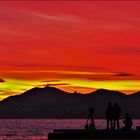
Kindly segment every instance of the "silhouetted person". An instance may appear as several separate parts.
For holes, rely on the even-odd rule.
[[[112,121],[113,113],[113,108],[110,102],[108,102],[108,106],[106,110],[105,114],[107,125],[107,129],[112,129],[113,127]]]
[[[87,129],[94,129],[95,128],[94,117],[94,107],[90,107],[89,109],[89,113],[85,127]],[[88,124],[89,122],[90,119],[90,124]]]
[[[113,129],[115,129],[117,125],[117,129],[120,129],[119,121],[121,112],[121,108],[120,107],[116,102],[113,107]]]
[[[126,126],[123,128],[121,129],[126,130],[132,130],[132,126],[133,124],[132,120],[128,113],[125,113],[125,120],[123,120],[123,121],[125,125]]]

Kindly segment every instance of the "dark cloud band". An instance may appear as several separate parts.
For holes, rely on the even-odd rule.
[[[5,82],[5,80],[4,79],[0,79],[0,82]]]
[[[134,74],[128,73],[119,73],[115,74],[115,76],[134,76]]]

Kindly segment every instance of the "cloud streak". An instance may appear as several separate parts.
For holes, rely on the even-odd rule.
[[[135,76],[134,74],[128,73],[118,73],[113,76],[120,76],[124,77]]]
[[[112,54],[110,55],[115,54],[119,54],[123,55],[121,54],[126,55],[140,55],[140,48],[136,47],[128,46],[109,46],[105,47],[105,49],[101,48],[103,49],[100,48],[96,50],[100,53],[101,53]]]
[[[5,80],[0,78],[0,83],[3,82],[1,83],[5,82]]]
[[[71,84],[65,83],[50,83],[48,84],[41,84],[36,86],[69,86]]]
[[[50,20],[54,21],[52,20],[56,21],[71,22],[75,22],[80,21],[79,17],[78,17],[74,15],[68,15],[64,14],[50,15],[52,14],[48,15],[50,14],[45,14],[41,13],[43,14],[39,13],[27,13],[33,16],[34,17],[46,20]]]

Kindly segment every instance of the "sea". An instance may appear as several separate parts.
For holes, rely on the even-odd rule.
[[[47,140],[48,134],[48,133],[53,132],[53,129],[65,129],[63,128],[70,129],[83,129],[86,122],[86,119],[1,119],[0,122],[0,140]],[[96,128],[99,129],[105,129],[106,127],[106,121],[102,119],[96,119],[95,122]],[[140,126],[140,120],[136,119],[138,120],[133,120],[133,129],[136,129],[136,126]],[[123,120],[120,120],[120,124],[122,128],[123,126]]]

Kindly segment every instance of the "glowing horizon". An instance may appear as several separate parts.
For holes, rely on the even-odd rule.
[[[140,34],[140,1],[60,1],[10,1],[0,1],[0,61],[0,99],[3,99],[11,95],[16,95],[36,86],[42,86],[48,84],[52,85],[66,91],[73,92],[75,91],[83,93],[91,92],[97,89],[102,88],[121,91],[127,94],[133,93],[140,90],[140,42],[139,38]]]

